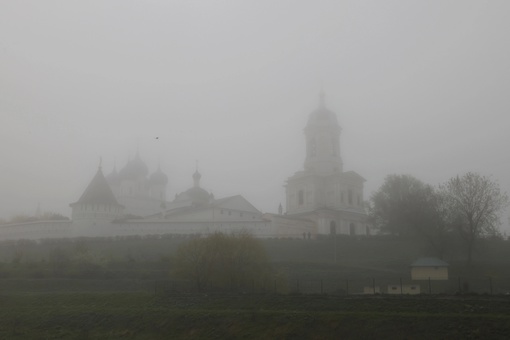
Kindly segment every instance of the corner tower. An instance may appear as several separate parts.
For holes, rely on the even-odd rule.
[[[124,206],[119,204],[105,177],[102,172],[101,165],[100,165],[97,172],[77,202],[69,204],[72,209],[73,231],[73,236],[100,236],[109,235],[111,222],[123,215]]]

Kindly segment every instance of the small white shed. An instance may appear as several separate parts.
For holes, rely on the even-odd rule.
[[[411,280],[448,280],[448,268],[449,264],[444,261],[437,258],[428,257],[420,258],[411,264]]]
[[[391,284],[389,285],[388,286],[387,293],[393,295],[399,294],[412,295],[420,294],[420,285],[418,284],[403,285],[395,284]]]

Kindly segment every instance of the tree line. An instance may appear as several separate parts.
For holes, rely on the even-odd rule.
[[[373,195],[368,205],[370,219],[373,225],[383,233],[397,235],[405,239],[419,239],[424,241],[432,248],[435,255],[441,258],[456,244],[460,244],[466,257],[467,264],[471,265],[473,261],[473,254],[481,238],[501,236],[499,231],[500,215],[509,204],[509,199],[507,194],[501,190],[498,183],[489,177],[469,172],[461,176],[456,176],[435,188],[410,175],[399,175],[395,174],[387,176],[384,183]]]
[[[255,288],[264,284],[273,274],[267,254],[261,242],[246,232],[227,234],[218,232],[206,237],[196,237],[182,244],[177,250],[174,260],[174,274],[178,277],[193,281],[199,291],[214,289],[226,289],[233,290],[240,289]]]

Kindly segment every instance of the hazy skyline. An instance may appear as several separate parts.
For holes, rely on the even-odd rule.
[[[510,48],[508,41],[510,5],[508,1],[145,1],[0,1],[0,134],[1,169],[0,217],[7,218],[17,213],[34,213],[39,202],[43,211],[54,211],[70,216],[69,203],[77,200],[96,171],[101,156],[104,174],[123,167],[138,149],[152,173],[159,163],[169,178],[168,198],[191,187],[196,159],[202,176],[202,186],[217,197],[241,194],[263,212],[276,212],[280,202],[285,206],[284,180],[304,166],[304,128],[309,113],[317,107],[320,88],[325,88],[327,106],[336,113],[342,129],[341,150],[345,170],[354,170],[366,178],[365,200],[378,188],[389,173],[408,173],[434,186],[468,170],[491,176],[499,182],[504,191],[510,192],[509,132]]]

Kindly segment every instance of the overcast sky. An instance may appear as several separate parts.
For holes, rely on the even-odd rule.
[[[280,202],[285,206],[284,180],[303,167],[305,145],[303,131],[309,113],[317,107],[320,87],[325,89],[327,107],[336,112],[342,128],[341,147],[345,170],[354,170],[366,178],[365,199],[371,196],[388,174],[405,172],[435,186],[456,175],[472,171],[491,176],[510,192],[509,127],[510,91],[510,1],[455,0],[419,1],[293,1],[129,1],[20,1],[0,0],[0,217],[8,218],[17,213],[34,213],[39,202],[43,211],[54,211],[70,216],[69,203],[77,200],[96,171],[102,156],[104,174],[123,167],[138,149],[152,173],[159,163],[169,177],[169,198],[190,187],[197,159],[203,187],[218,197],[241,194],[263,212],[276,212]]]

